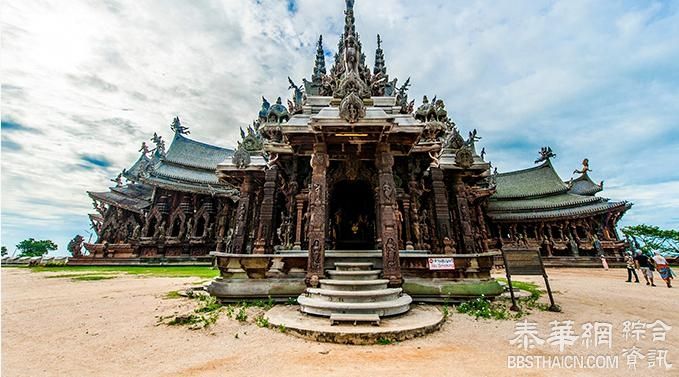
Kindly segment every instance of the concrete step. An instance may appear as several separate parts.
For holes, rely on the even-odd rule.
[[[324,289],[314,288],[309,288],[305,291],[308,297],[316,298],[327,301],[338,302],[372,302],[396,300],[402,292],[402,288],[392,288],[364,291],[344,291]]]
[[[328,279],[321,279],[320,282],[321,289],[324,289],[340,291],[365,291],[386,289],[389,281],[388,279],[362,280],[350,280]]]
[[[359,322],[369,322],[374,325],[379,326],[380,319],[378,315],[374,314],[349,314],[331,313],[330,318],[331,326],[341,322],[351,322],[355,325]]]
[[[371,270],[373,266],[373,263],[367,262],[335,262],[334,265],[337,271],[364,271]]]
[[[346,280],[373,280],[378,279],[381,273],[381,270],[356,270],[346,271],[328,270],[327,273],[331,279]]]
[[[412,299],[409,295],[405,294],[395,300],[364,303],[336,302],[327,301],[302,295],[298,297],[298,302],[300,306],[300,310],[305,313],[330,317],[333,313],[346,314],[375,314],[381,317],[401,314],[407,312]]]

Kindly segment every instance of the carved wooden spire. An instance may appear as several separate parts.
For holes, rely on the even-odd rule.
[[[316,82],[316,81],[320,82],[322,75],[326,75],[326,68],[324,51],[322,41],[322,34],[319,38],[317,45],[317,50],[315,60],[314,68],[312,77],[312,81]]]

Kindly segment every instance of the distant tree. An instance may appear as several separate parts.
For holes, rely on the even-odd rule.
[[[1,256],[3,256],[3,257],[7,255],[8,255],[8,251],[6,247],[5,246],[1,246],[0,248]]]
[[[625,235],[631,237],[640,244],[637,246],[645,253],[652,253],[655,251],[668,255],[674,255],[679,254],[679,231],[675,230],[665,230],[658,227],[644,224],[625,227],[621,230]]]
[[[36,240],[31,238],[22,241],[16,245],[17,248],[20,252],[19,257],[31,257],[42,256],[48,253],[50,251],[55,250],[59,247],[55,243],[50,240]]]

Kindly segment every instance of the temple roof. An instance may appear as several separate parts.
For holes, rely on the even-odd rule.
[[[557,174],[549,160],[538,166],[527,169],[498,174],[494,178],[497,185],[497,191],[493,198],[498,199],[522,198],[547,195],[553,194],[564,193],[568,191],[568,187]]]
[[[217,165],[228,157],[232,156],[234,152],[233,150],[212,145],[200,142],[187,138],[180,133],[176,133],[171,145],[165,156],[164,160],[179,165],[215,171]]]
[[[141,176],[141,180],[149,185],[161,187],[165,189],[208,194],[225,194],[232,197],[236,193],[234,188],[219,182],[216,173],[217,165],[226,159],[230,159],[233,154],[233,150],[219,147],[196,141],[188,138],[179,133],[175,133],[175,137],[169,149],[163,157],[152,159],[150,168]]]
[[[131,181],[138,181],[140,175],[143,169],[151,160],[145,154],[141,154],[137,161],[129,168],[124,170],[122,174],[127,179]]]
[[[150,206],[151,202],[152,187],[142,184],[134,183],[119,187],[112,187],[110,192],[88,192],[89,196],[94,199],[105,203],[111,205],[129,210],[133,212],[141,213],[142,211]]]
[[[555,170],[548,158],[544,163],[532,168],[499,174],[493,176],[496,186],[496,192],[490,199],[488,206],[488,216],[494,220],[508,221],[517,220],[530,220],[572,217],[579,217],[600,214],[616,210],[624,211],[630,208],[632,204],[627,202],[612,202],[605,198],[594,196],[602,189],[601,185],[597,185],[588,177],[586,172],[580,177],[571,182],[565,183]]]
[[[597,184],[591,180],[587,172],[585,172],[579,177],[570,182],[571,186],[569,192],[576,194],[583,195],[594,195],[598,192],[603,191],[603,182]]]

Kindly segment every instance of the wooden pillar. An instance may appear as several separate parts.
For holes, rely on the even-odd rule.
[[[258,237],[257,247],[255,248],[254,253],[257,254],[272,253],[273,240],[274,216],[275,210],[276,189],[278,174],[278,166],[273,166],[265,171],[265,180],[263,188],[263,194],[260,208],[259,227],[261,228]]]
[[[451,221],[450,218],[447,190],[443,178],[443,172],[440,168],[432,167],[430,169],[431,175],[433,196],[434,202],[433,208],[434,212],[434,222],[436,229],[436,239],[432,239],[432,243],[438,253],[444,251],[444,240],[447,238],[452,239],[450,228]]]
[[[296,218],[295,235],[295,239],[293,247],[293,250],[301,250],[302,239],[303,217],[303,211],[305,198],[304,194],[300,193],[295,196],[296,204]]]
[[[252,177],[248,176],[245,176],[241,185],[240,191],[240,195],[236,218],[236,222],[232,249],[232,253],[239,254],[245,253],[245,247],[247,239],[247,235],[249,234],[248,223],[250,209],[250,205],[252,189]]]
[[[405,231],[405,240],[406,238],[405,246],[405,250],[414,250],[412,239],[411,230],[411,217],[410,200],[407,198],[403,198],[403,211]]]
[[[378,170],[380,218],[380,223],[382,243],[383,271],[383,277],[389,280],[389,286],[394,287],[400,286],[402,282],[399,253],[397,229],[394,208],[396,204],[395,195],[396,193],[392,168],[395,163],[388,144],[378,144],[376,155],[376,166]]]
[[[325,242],[327,218],[327,181],[326,177],[329,160],[327,153],[326,145],[322,143],[318,143],[314,145],[314,152],[311,158],[312,175],[311,178],[311,185],[309,193],[309,231],[308,238],[309,242],[308,251],[308,264],[305,282],[307,286],[318,287],[320,279],[324,277],[324,260]]]
[[[458,214],[457,218],[459,219],[461,233],[459,237],[463,244],[458,246],[457,251],[464,253],[472,253],[475,251],[474,240],[474,236],[471,224],[472,213],[471,212],[471,207],[467,195],[467,189],[460,175],[456,176],[454,185],[455,189],[455,197]]]

